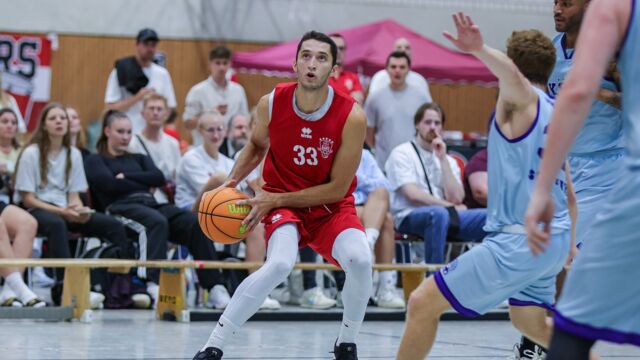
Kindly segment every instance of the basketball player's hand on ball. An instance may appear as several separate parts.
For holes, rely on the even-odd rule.
[[[238,205],[247,205],[251,206],[251,211],[244,219],[243,223],[249,231],[253,230],[255,227],[269,211],[276,207],[276,194],[264,191],[259,185],[250,183],[249,185],[256,195],[254,197],[246,200],[242,200],[237,202]]]
[[[457,31],[457,37],[446,31],[442,35],[460,50],[464,52],[471,53],[479,51],[483,49],[484,43],[482,35],[478,26],[474,24],[473,20],[462,12],[452,15],[453,20]]]
[[[528,209],[525,216],[525,225],[527,233],[528,244],[533,254],[537,255],[545,251],[546,246],[549,244],[550,239],[551,225],[554,209],[554,205],[549,192],[543,193],[540,191],[536,190],[531,198]]]

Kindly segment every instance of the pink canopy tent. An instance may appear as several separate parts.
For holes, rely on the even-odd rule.
[[[402,37],[406,38],[410,41],[412,49],[412,70],[421,74],[431,81],[438,82],[470,82],[491,85],[495,84],[496,79],[484,65],[472,56],[453,51],[431,40],[392,20],[385,20],[338,31],[345,39],[347,46],[345,65],[346,69],[369,77],[385,67],[386,58],[391,51],[395,40]],[[258,73],[272,76],[293,77],[292,64],[294,60],[298,39],[253,52],[237,52],[234,57],[234,66],[239,72]]]

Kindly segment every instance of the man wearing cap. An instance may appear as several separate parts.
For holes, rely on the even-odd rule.
[[[136,40],[136,55],[117,60],[114,67],[109,76],[105,96],[105,105],[107,109],[115,109],[126,113],[132,122],[133,134],[139,134],[146,124],[142,116],[142,101],[146,95],[154,92],[163,95],[167,100],[168,107],[172,109],[176,107],[175,93],[169,71],[153,62],[159,38],[154,30],[146,28],[139,31]]]

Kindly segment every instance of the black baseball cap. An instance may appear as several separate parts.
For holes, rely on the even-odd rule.
[[[138,43],[148,41],[159,41],[159,38],[155,30],[149,28],[145,28],[141,30],[140,30],[136,38],[136,42]]]

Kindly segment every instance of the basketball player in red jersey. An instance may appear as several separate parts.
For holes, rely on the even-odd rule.
[[[293,70],[297,73],[297,82],[278,85],[270,94],[262,97],[258,105],[258,120],[250,141],[243,150],[224,186],[233,187],[257,167],[266,155],[263,173],[265,184],[262,189],[256,189],[255,197],[242,203],[253,206],[244,223],[251,229],[261,220],[265,225],[267,244],[267,258],[265,264],[241,283],[205,345],[195,356],[196,360],[221,360],[224,347],[232,336],[258,309],[268,294],[289,275],[296,261],[299,247],[310,246],[327,260],[341,267],[346,273],[343,295],[344,310],[342,323],[334,348],[335,360],[357,360],[356,338],[363,320],[371,288],[371,259],[363,227],[357,216],[352,195],[356,184],[355,173],[359,163],[366,130],[366,119],[363,111],[352,98],[333,90],[328,84],[328,79],[336,64],[336,44],[324,34],[312,31],[305,34],[299,42]]]

